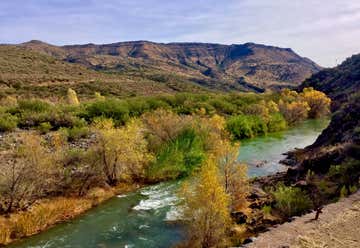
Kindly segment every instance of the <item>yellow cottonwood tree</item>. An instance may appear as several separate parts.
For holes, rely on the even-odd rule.
[[[304,120],[308,117],[308,113],[310,109],[309,105],[307,102],[303,101],[283,102],[285,101],[281,100],[279,102],[279,108],[284,117],[289,124],[292,125],[300,121]]]
[[[231,202],[230,206],[232,211],[238,211],[247,206],[247,202],[246,197],[249,191],[249,187],[247,175],[247,166],[238,162],[239,150],[239,144],[230,144],[230,142],[224,142],[222,146],[222,154],[218,160],[220,173],[223,179],[223,182],[226,193],[230,196]]]
[[[95,120],[94,127],[98,137],[97,144],[95,147],[96,153],[99,157],[99,162],[103,169],[106,180],[109,185],[114,185],[122,180],[126,180],[126,181],[139,179],[143,177],[145,168],[153,157],[147,152],[147,144],[143,134],[143,128],[139,122],[133,120],[124,127],[120,128],[115,128],[111,119]]]
[[[321,117],[330,113],[330,109],[331,99],[324,94],[323,92],[315,90],[311,87],[307,88],[306,87],[300,95],[303,100],[308,103],[308,104],[310,108],[309,113],[309,117],[312,118],[317,118]]]
[[[210,157],[201,168],[197,177],[192,185],[186,184],[185,185],[182,190],[182,196],[185,202],[184,217],[188,224],[188,242],[185,247],[201,247],[205,248],[216,247],[221,247],[226,245],[227,231],[231,222],[229,210],[230,199],[223,186],[217,165],[214,158]]]
[[[280,111],[279,110],[278,104],[271,100],[266,103],[266,104],[270,114],[276,113]]]

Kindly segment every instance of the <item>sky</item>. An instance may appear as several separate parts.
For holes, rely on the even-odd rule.
[[[342,62],[346,58],[356,53],[360,53],[360,0],[26,0],[25,0],[0,0],[0,43],[19,43],[35,39],[58,45],[91,43],[100,44],[136,40],[146,40],[158,42],[203,42],[229,44],[239,44],[251,42],[290,48],[302,56],[310,58],[322,66],[331,67]]]

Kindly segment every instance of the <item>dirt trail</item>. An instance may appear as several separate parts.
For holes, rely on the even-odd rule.
[[[338,202],[325,206],[322,213],[317,221],[313,221],[315,214],[314,212],[297,218],[293,222],[282,224],[275,228],[270,229],[270,231],[260,234],[253,242],[245,247],[250,248],[284,248],[288,247],[293,248],[360,248],[360,189],[358,192],[347,198],[342,199]]]

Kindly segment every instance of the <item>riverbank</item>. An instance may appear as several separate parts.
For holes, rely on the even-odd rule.
[[[7,216],[0,216],[0,245],[7,245],[20,239],[34,235],[49,229],[55,225],[75,218],[83,214],[89,210],[101,204],[117,195],[132,192],[140,188],[140,185],[120,184],[114,187],[105,189],[101,188],[96,188],[92,190],[84,197],[58,197],[43,199],[38,202],[26,211],[14,213]]]
[[[271,228],[266,232],[261,234],[251,243],[245,246],[248,248],[277,248],[283,247],[308,248],[343,247],[352,248],[359,247],[360,243],[359,235],[360,211],[360,191],[357,192],[350,196],[342,199],[338,202],[326,205],[323,209],[318,220],[313,220],[315,213],[313,212],[299,217],[295,217],[293,221]]]
[[[176,182],[168,182],[146,187],[127,193],[117,192],[118,197],[111,197],[114,193],[110,194],[111,199],[94,208],[92,204],[86,206],[85,210],[62,219],[58,222],[69,220],[35,236],[13,243],[8,247],[17,248],[40,247],[45,245],[50,248],[70,246],[75,247],[94,247],[102,245],[109,247],[122,247],[126,245],[138,247],[168,247],[177,243],[183,238],[183,231],[171,220],[177,215],[176,208]],[[257,176],[257,180],[266,180],[276,183],[274,177],[260,177],[264,175],[268,175],[280,168],[276,162],[284,158],[283,153],[296,147],[304,147],[312,143],[327,124],[327,121],[319,120],[309,120],[289,130],[243,141],[240,147],[239,161],[249,164],[249,177]],[[248,237],[262,231],[269,225],[273,225],[275,220],[270,220],[266,218],[262,218],[263,214],[262,207],[263,203],[270,206],[271,200],[264,191],[260,190],[263,183],[259,183],[249,196],[254,198],[249,203],[253,208],[246,222],[253,224]],[[268,159],[261,166],[257,166],[259,160]],[[54,225],[50,225],[41,230],[45,230]],[[256,154],[263,154],[263,158]]]

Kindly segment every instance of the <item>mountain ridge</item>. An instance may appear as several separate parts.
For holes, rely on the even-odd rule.
[[[296,86],[322,68],[314,62],[297,54],[291,49],[252,43],[236,44],[228,45],[212,43],[186,42],[158,43],[144,40],[119,42],[108,44],[92,44],[56,46],[40,41],[34,40],[17,45],[49,55],[68,62],[82,64],[91,69],[122,72],[132,70],[156,70],[166,74],[178,74],[199,85],[218,90],[265,91],[267,89]]]

